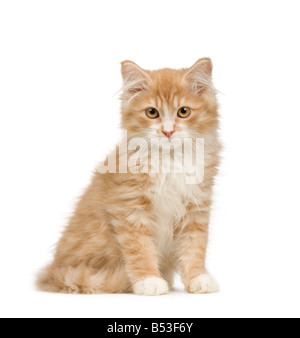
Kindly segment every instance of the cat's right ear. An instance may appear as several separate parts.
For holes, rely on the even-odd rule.
[[[130,94],[135,94],[147,88],[147,84],[150,82],[150,78],[146,72],[141,68],[133,62],[128,60],[126,61],[121,62],[121,70],[123,81],[123,90],[128,92]]]

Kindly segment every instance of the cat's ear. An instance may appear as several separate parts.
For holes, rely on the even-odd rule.
[[[185,75],[185,79],[188,83],[192,91],[196,92],[199,95],[208,88],[212,88],[212,71],[213,67],[210,58],[202,58],[197,61],[193,66],[188,69]]]
[[[149,82],[150,82],[150,78],[146,72],[132,61],[125,61],[121,62],[121,72],[122,74],[124,87],[124,91],[126,91],[131,94],[135,94],[141,91],[146,89]]]

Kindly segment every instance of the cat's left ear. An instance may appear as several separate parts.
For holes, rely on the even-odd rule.
[[[121,64],[121,71],[123,79],[124,86],[124,90],[131,94],[135,94],[145,89],[151,80],[147,73],[141,68],[133,62],[131,61],[123,61]]]
[[[188,83],[190,86],[191,90],[195,92],[200,95],[204,91],[208,88],[212,88],[212,72],[213,66],[210,58],[202,58],[197,61],[193,66],[188,69],[186,74],[185,75],[185,79]]]

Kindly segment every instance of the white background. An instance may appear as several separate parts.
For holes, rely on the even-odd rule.
[[[229,1],[158,0],[144,1],[63,1],[4,1],[0,1],[0,140],[1,150],[0,203],[1,207],[0,224],[0,316],[51,317],[224,317],[300,316],[300,286],[300,237],[299,196],[300,187],[299,132],[300,124],[299,93],[300,64],[299,37],[299,1]],[[187,67],[204,55],[213,59],[215,85],[220,90],[221,136],[224,144],[223,161],[217,183],[207,266],[221,284],[221,293],[213,295],[191,295],[184,293],[180,283],[170,295],[154,298],[131,295],[103,295],[83,296],[48,294],[35,291],[33,284],[36,272],[51,259],[51,253],[76,199],[89,181],[93,168],[116,143],[119,133],[119,105],[117,92],[121,85],[119,61],[130,58],[144,68]]]

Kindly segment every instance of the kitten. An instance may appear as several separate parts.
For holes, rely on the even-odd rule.
[[[39,289],[52,292],[75,293],[124,293],[133,292],[140,295],[158,295],[167,294],[172,286],[174,272],[178,270],[187,291],[191,293],[209,293],[217,291],[216,284],[205,268],[205,261],[213,181],[216,174],[219,160],[218,154],[220,149],[217,132],[218,126],[218,116],[216,94],[211,80],[212,64],[210,59],[204,58],[197,61],[191,68],[178,70],[164,69],[153,71],[144,70],[131,61],[122,62],[122,74],[124,85],[121,97],[122,126],[127,132],[127,138],[121,142],[116,155],[120,155],[120,149],[136,137],[144,139],[148,147],[152,139],[162,139],[171,145],[186,138],[192,138],[194,146],[196,138],[204,140],[204,176],[202,182],[187,183],[187,173],[146,172],[152,166],[147,146],[140,146],[140,157],[137,162],[144,170],[134,172],[118,168],[124,160],[129,162],[129,155],[135,152],[130,149],[127,157],[117,156],[114,164],[117,168],[116,173],[95,171],[92,182],[83,195],[57,246],[53,263],[42,272],[37,281]],[[170,157],[173,164],[178,160],[174,151]],[[125,169],[130,165],[126,162]]]

